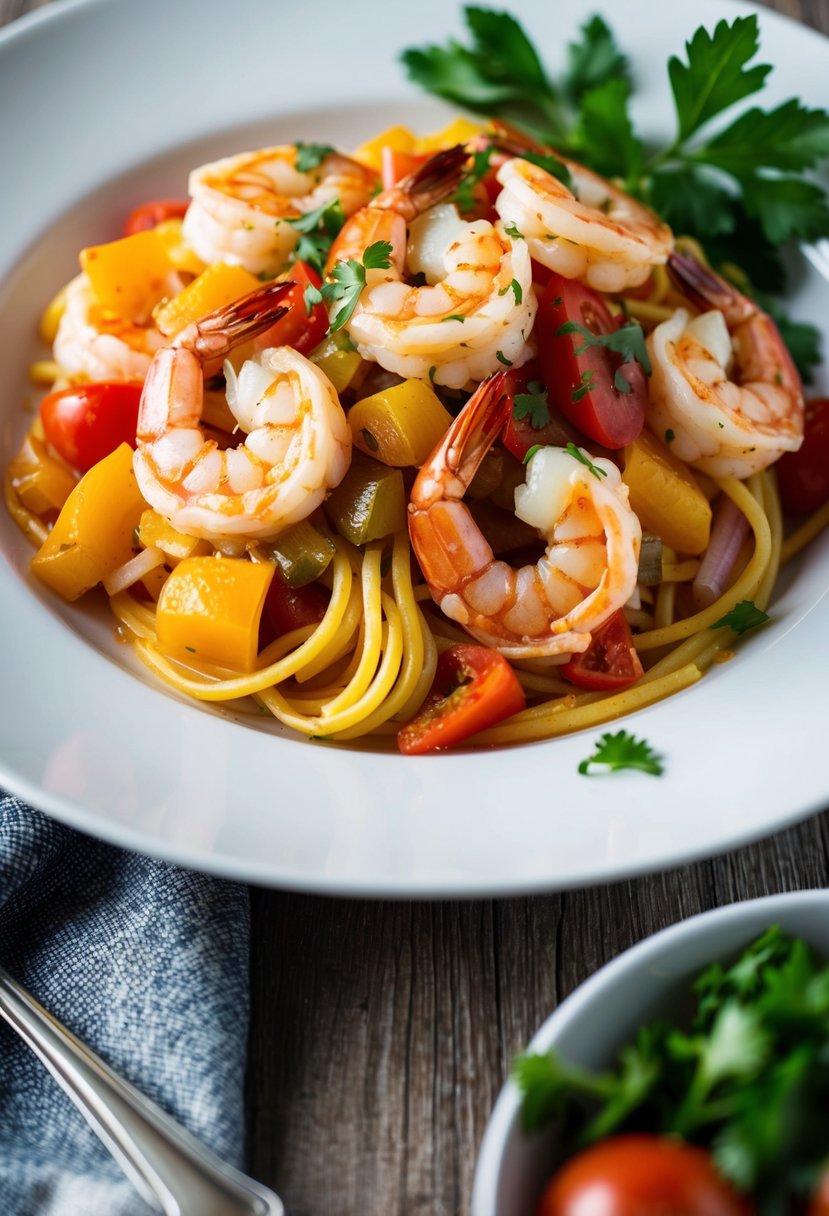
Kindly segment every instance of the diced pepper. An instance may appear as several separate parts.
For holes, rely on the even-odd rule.
[[[261,287],[261,282],[243,267],[218,262],[210,265],[181,292],[158,309],[154,318],[157,328],[168,338],[178,333],[186,326],[213,311],[227,305]]]
[[[415,172],[426,162],[429,156],[400,152],[386,145],[382,150],[381,161],[382,165],[381,174],[382,186],[384,190],[390,189],[404,178]]]
[[[406,526],[406,493],[401,472],[355,452],[350,467],[343,480],[326,502],[326,512],[336,530],[353,544],[360,545],[398,532]]]
[[[309,355],[310,360],[315,363],[331,382],[336,392],[340,394],[349,387],[362,366],[363,361],[342,329],[328,335]]]
[[[140,493],[133,472],[133,451],[127,444],[123,444],[85,474],[69,495],[51,532],[32,561],[32,572],[66,600],[74,600],[112,573],[133,555],[133,536],[146,504]]]
[[[272,559],[276,564],[282,579],[288,587],[297,588],[305,586],[321,576],[334,556],[335,547],[332,541],[307,520],[302,520],[283,533],[268,545]]]
[[[357,402],[349,412],[348,417],[354,443],[360,449],[385,464],[396,467],[419,466],[424,463],[452,422],[452,418],[435,394],[423,380],[409,379],[400,384],[380,391]]]
[[[238,671],[249,672],[255,668],[262,608],[276,567],[267,562],[257,563],[244,559],[209,556],[185,558],[167,578],[158,601],[156,618],[158,647],[171,657],[186,663],[201,661]]]
[[[176,269],[195,275],[200,275],[205,268],[205,264],[189,246],[184,240],[182,219],[171,218],[162,221],[156,226],[155,231],[164,244],[166,250],[171,262]]]
[[[379,173],[382,167],[382,149],[387,146],[401,153],[411,153],[415,150],[416,136],[409,128],[399,125],[390,128],[381,133],[373,139],[366,141],[352,153],[353,158],[375,170]]]
[[[483,125],[464,117],[459,116],[442,129],[416,139],[413,151],[418,154],[425,154],[430,155],[443,149],[459,144],[466,144],[486,129]]]
[[[148,316],[167,290],[167,281],[172,268],[164,243],[154,229],[80,251],[81,267],[89,278],[94,295],[101,308],[119,317],[138,319]]]
[[[9,466],[9,472],[12,484],[24,506],[30,511],[38,515],[61,509],[77,483],[77,479],[66,465],[48,453],[43,442],[29,434],[24,441],[22,447]]]
[[[709,543],[711,523],[711,508],[690,470],[662,443],[648,431],[642,431],[635,441],[624,448],[624,470],[621,478],[630,489],[630,505],[639,518],[645,530],[657,534],[669,546],[684,554],[696,555],[706,549]]]
[[[209,554],[211,545],[205,540],[183,534],[173,527],[164,517],[154,510],[148,509],[142,513],[138,530],[138,537],[142,546],[146,548],[154,547],[162,551],[175,563],[187,557]]]

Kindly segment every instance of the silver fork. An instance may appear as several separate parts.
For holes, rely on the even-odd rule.
[[[284,1216],[284,1208],[277,1195],[219,1159],[184,1128],[110,1068],[104,1061],[56,1020],[0,966],[0,1015],[31,1047],[78,1108],[147,1202],[169,1216]]]

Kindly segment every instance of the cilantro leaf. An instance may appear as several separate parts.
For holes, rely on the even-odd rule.
[[[770,619],[769,614],[757,607],[752,600],[742,600],[724,616],[712,624],[711,628],[727,627],[740,636],[748,630],[764,623]]]
[[[530,426],[534,429],[541,429],[550,422],[550,412],[547,391],[544,385],[539,381],[530,381],[527,386],[527,392],[516,394],[514,399],[513,412],[514,417],[519,420],[528,420]]]
[[[607,334],[596,334],[578,322],[567,321],[556,330],[556,336],[577,333],[582,337],[583,343],[579,346],[574,342],[574,352],[577,356],[593,346],[600,346],[620,355],[623,363],[634,361],[639,362],[646,374],[650,375],[652,370],[642,327],[638,322],[632,321]],[[630,391],[629,385],[627,389],[621,391]]]
[[[391,265],[392,246],[390,242],[377,241],[366,249],[361,262],[354,258],[337,262],[331,272],[330,281],[322,287],[321,294],[325,301],[343,301],[343,305],[337,312],[329,327],[333,332],[343,327],[350,318],[359,300],[360,295],[366,284],[366,270],[371,269],[384,269]]]
[[[628,60],[619,50],[612,32],[600,15],[594,15],[581,26],[578,40],[568,45],[567,66],[563,82],[563,92],[572,102],[577,103],[585,93],[610,80],[630,81]]]
[[[704,27],[699,27],[690,41],[686,42],[687,65],[674,55],[669,61],[668,70],[676,108],[680,139],[685,140],[711,119],[740,100],[760,90],[771,69],[770,65],[745,66],[759,50],[759,31],[756,14],[746,17],[738,17],[730,24],[724,19],[718,23],[712,36]]]
[[[581,762],[578,767],[579,774],[591,776],[590,767],[595,764],[605,765],[610,772],[625,768],[632,768],[654,775],[662,775],[664,768],[661,757],[656,754],[645,740],[636,740],[634,736],[622,729],[615,734],[605,733],[600,738],[593,755]]]
[[[593,475],[599,480],[603,477],[607,477],[607,471],[595,465],[583,451],[572,442],[568,442],[563,450],[588,468]]]
[[[295,167],[300,172],[308,172],[318,167],[326,157],[336,153],[336,149],[329,144],[309,143],[298,141],[294,145],[296,150]]]

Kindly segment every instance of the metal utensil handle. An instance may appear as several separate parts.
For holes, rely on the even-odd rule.
[[[44,1063],[124,1170],[144,1198],[170,1216],[283,1216],[284,1208],[274,1193],[222,1162],[179,1124],[116,1073],[110,1067],[47,1012],[23,987],[0,967],[0,1014],[23,1038]]]

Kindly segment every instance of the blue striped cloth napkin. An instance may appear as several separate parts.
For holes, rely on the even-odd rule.
[[[64,827],[0,791],[0,961],[41,1003],[110,1064],[226,1160],[242,1166],[244,1143],[243,1091],[248,1017],[249,914],[246,888],[114,848]],[[147,1216],[151,1212],[44,1066],[0,1019],[0,1208],[4,1216]]]

